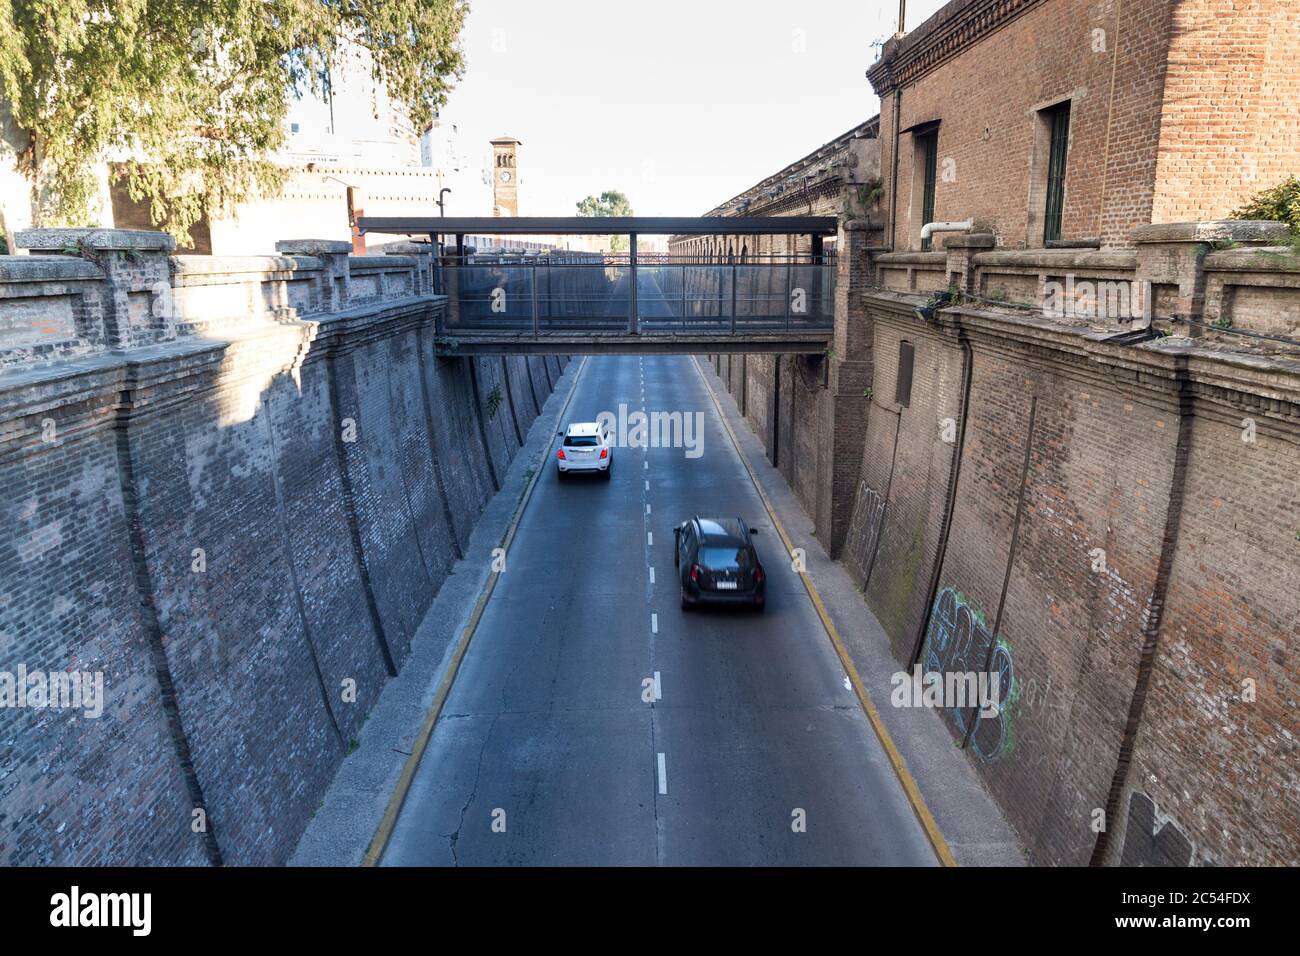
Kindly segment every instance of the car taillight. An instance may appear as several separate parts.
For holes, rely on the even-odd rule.
[[[608,449],[602,449],[599,458],[604,459],[608,457]]]
[[[557,455],[558,460],[567,460],[563,449],[562,448],[558,450]]]
[[[755,570],[754,574],[754,578],[757,583],[762,583],[764,580],[764,573],[760,565]]]
[[[693,582],[699,582],[700,566],[697,564],[693,564],[690,571],[690,577]]]

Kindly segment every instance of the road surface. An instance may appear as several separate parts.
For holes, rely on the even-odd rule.
[[[581,376],[566,419],[586,422],[620,406],[703,415],[702,455],[688,458],[686,448],[617,448],[613,477],[559,481],[550,461],[525,510],[501,575],[423,757],[382,861],[384,865],[935,865],[934,854],[846,679],[845,673],[689,357],[649,355],[592,357]],[[680,610],[671,527],[691,515],[741,515],[760,531],[757,543],[769,580],[767,612]],[[657,679],[658,699],[644,702],[645,682]]]

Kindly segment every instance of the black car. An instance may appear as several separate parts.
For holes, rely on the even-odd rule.
[[[758,529],[751,529],[741,518],[707,518],[695,517],[674,528],[674,561],[679,571],[682,609],[687,610],[699,604],[745,604],[760,610],[765,606],[765,574],[751,539]]]

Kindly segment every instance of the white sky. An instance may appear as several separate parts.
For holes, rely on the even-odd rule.
[[[872,44],[895,32],[898,0],[472,0],[462,40],[468,67],[441,115],[459,129],[460,148],[479,165],[492,137],[511,134],[524,142],[519,151],[521,215],[573,215],[576,201],[610,188],[625,191],[638,215],[698,215],[878,112],[878,103],[864,74],[879,52]],[[448,198],[448,215],[490,215],[490,191],[459,189]],[[907,25],[914,28],[944,4],[944,0],[908,0]]]

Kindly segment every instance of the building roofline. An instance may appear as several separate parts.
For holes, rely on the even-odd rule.
[[[914,30],[888,39],[882,49],[880,59],[867,70],[866,75],[875,93],[882,97],[897,88],[906,85],[972,46],[985,37],[1047,0],[951,0]]]
[[[712,208],[708,215],[713,215],[743,200],[745,196],[784,179],[831,153],[845,149],[850,141],[856,138],[878,138],[880,115],[876,115],[843,133],[738,194]]]

